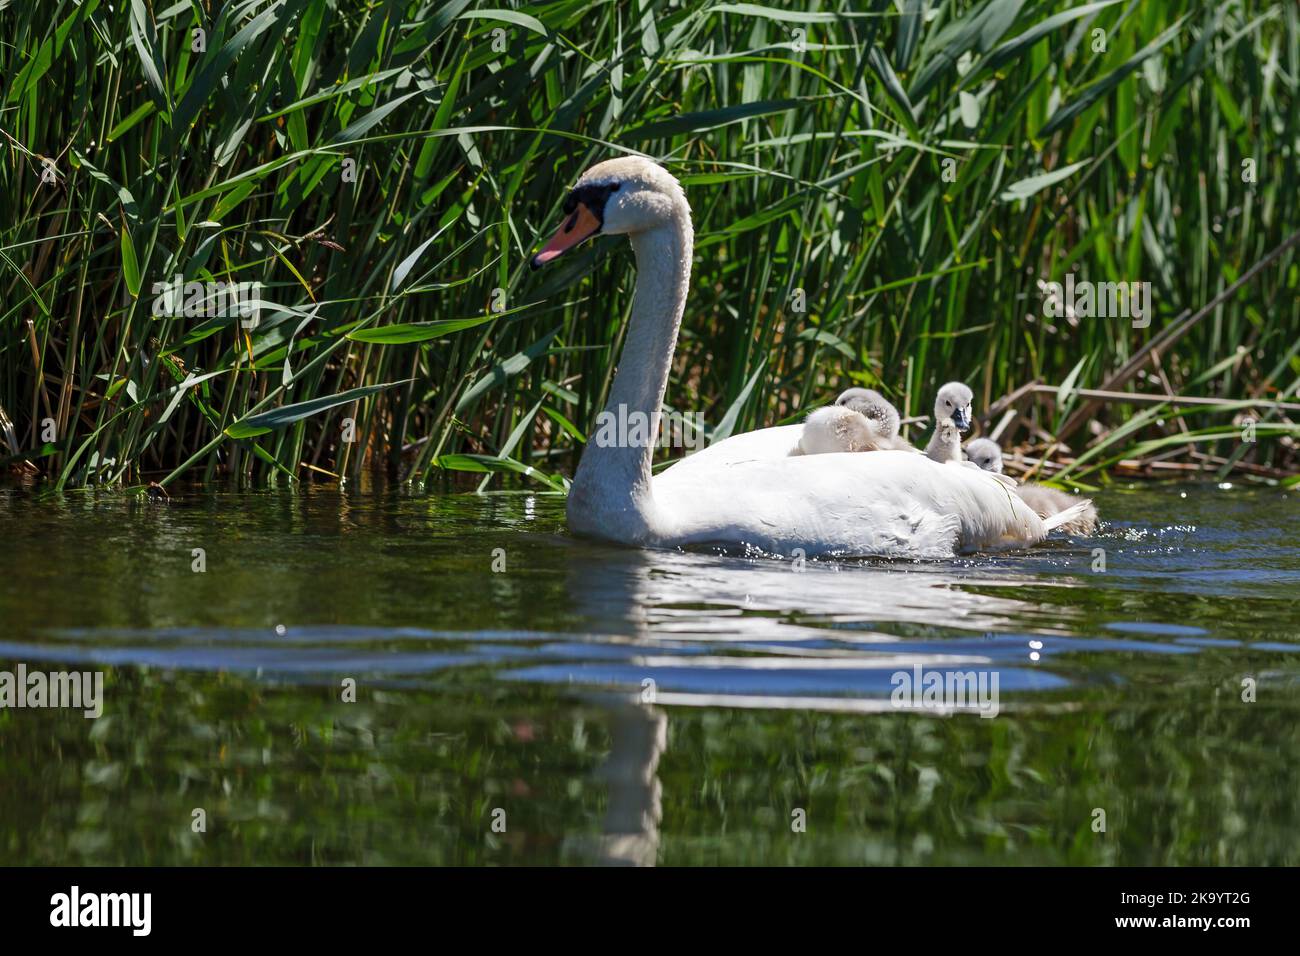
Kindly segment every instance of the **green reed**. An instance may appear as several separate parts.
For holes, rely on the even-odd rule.
[[[698,234],[691,295],[666,405],[701,414],[712,437],[792,419],[853,383],[880,385],[910,414],[924,414],[935,386],[955,377],[971,383],[981,408],[1028,381],[1067,386],[1023,407],[1017,439],[1063,438],[1101,467],[1189,428],[1180,445],[1274,469],[1295,470],[1297,429],[1282,411],[1265,413],[1255,445],[1242,449],[1232,407],[1156,411],[1123,430],[1142,410],[1110,402],[1096,413],[1102,433],[1054,434],[1079,400],[1073,388],[1096,388],[1172,320],[1205,304],[1296,229],[1300,12],[1293,3],[914,1],[783,5],[566,0],[511,9],[463,0],[247,0],[1,3],[0,184],[0,426],[0,455],[10,468],[32,466],[57,487],[232,477],[247,481],[355,479],[373,473],[422,482],[454,470],[519,473],[558,490],[571,472],[613,375],[635,274],[624,241],[604,238],[550,271],[529,273],[526,258],[552,228],[565,190],[588,164],[633,149],[662,160],[687,186]],[[1300,268],[1292,248],[1142,371],[1137,389],[1236,399],[1290,399],[1300,386]],[[1126,319],[1046,317],[1039,282],[1078,279],[1151,282],[1154,315],[1145,329]],[[257,327],[231,315],[157,315],[155,285],[171,280],[260,284]]]

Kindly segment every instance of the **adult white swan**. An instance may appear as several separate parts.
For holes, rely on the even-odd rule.
[[[757,430],[720,442],[652,476],[651,467],[663,399],[690,280],[693,234],[689,206],[680,184],[663,168],[641,157],[622,157],[589,168],[566,199],[564,224],[531,262],[536,269],[596,234],[628,234],[635,254],[638,272],[631,319],[603,419],[627,426],[598,430],[586,447],[569,494],[566,513],[572,532],[620,543],[651,547],[711,546],[760,548],[766,552],[939,558],[961,551],[1031,545],[1041,540],[1062,516],[1044,520],[988,474],[957,464],[942,464],[904,450],[787,457],[798,438],[799,425]],[[615,432],[621,440],[601,440]]]

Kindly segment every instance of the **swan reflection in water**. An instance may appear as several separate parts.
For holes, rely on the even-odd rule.
[[[654,865],[657,856],[663,801],[656,769],[667,745],[668,706],[791,709],[880,714],[897,710],[890,698],[892,675],[918,666],[928,671],[992,669],[1008,690],[1065,686],[1065,680],[1038,666],[1044,641],[992,633],[1033,616],[1059,621],[1063,610],[991,593],[1009,582],[984,568],[931,564],[806,563],[799,572],[790,561],[604,548],[575,543],[565,582],[574,612],[592,629],[583,639],[603,648],[576,661],[544,663],[510,672],[512,678],[610,687],[608,692],[583,696],[607,709],[612,750],[599,775],[610,789],[603,836],[586,854],[605,864]]]

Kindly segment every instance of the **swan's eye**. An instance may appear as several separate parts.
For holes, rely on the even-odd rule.
[[[948,408],[952,408],[952,402],[949,400],[945,400],[945,407]]]

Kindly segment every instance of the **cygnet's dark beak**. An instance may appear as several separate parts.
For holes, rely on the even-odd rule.
[[[955,425],[962,432],[969,430],[971,423],[971,408],[970,405],[956,409],[952,417]]]

